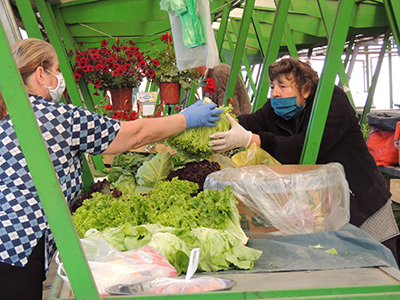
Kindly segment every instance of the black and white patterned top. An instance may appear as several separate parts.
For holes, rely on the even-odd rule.
[[[0,261],[6,263],[17,266],[25,266],[32,251],[43,234],[45,235],[46,257],[45,265],[46,273],[48,272],[48,264],[56,250],[55,243],[25,159],[16,136],[11,119],[7,117],[5,121],[0,121],[0,237]],[[82,153],[97,155],[105,151],[120,130],[120,122],[75,106],[52,102],[41,97],[30,95],[29,99],[32,105],[36,117],[66,200],[69,205],[83,187],[82,176]]]

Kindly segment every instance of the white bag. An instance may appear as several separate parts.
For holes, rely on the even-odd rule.
[[[103,240],[99,245],[99,248],[96,255],[96,261],[92,261],[88,258],[89,267],[100,295],[105,297],[107,288],[119,284],[134,284],[152,280],[159,277],[174,277],[178,274],[176,270],[168,261],[168,260],[152,247],[147,245],[141,248],[124,252],[119,251]],[[55,260],[58,265],[57,273],[63,280],[66,285],[71,288],[69,280],[63,264],[60,260],[57,253]],[[113,249],[110,251],[103,251],[106,249]],[[80,241],[85,243],[85,238]],[[93,256],[93,253],[88,256]]]
[[[171,0],[161,0],[160,5],[161,9],[168,11],[171,25],[176,57],[177,65],[178,69],[181,71],[201,66],[205,66],[208,68],[214,68],[220,64],[217,46],[214,33],[211,22],[211,17],[209,0],[197,0],[197,12],[203,26],[203,32],[205,33],[207,41],[205,45],[190,49],[185,46],[183,41],[182,24],[179,15],[170,10],[169,9]]]

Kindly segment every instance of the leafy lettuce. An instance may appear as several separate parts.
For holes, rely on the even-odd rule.
[[[204,126],[200,127],[186,129],[180,133],[168,138],[163,141],[166,145],[178,151],[179,157],[174,162],[183,164],[191,160],[199,161],[203,159],[208,159],[214,152],[209,145],[210,135],[216,132],[227,131],[231,129],[231,125],[229,121],[226,117],[226,114],[232,112],[232,105],[220,106],[219,109],[223,109],[223,111],[220,115],[221,119],[216,122],[216,127],[208,127]],[[202,102],[207,104],[207,101]]]
[[[176,268],[178,275],[187,270],[191,249],[199,247],[201,250],[198,270],[207,272],[234,269],[252,269],[256,260],[261,256],[262,252],[243,245],[237,237],[226,230],[213,229],[201,227],[195,228],[191,230],[180,228],[166,227],[155,224],[135,226],[129,224],[125,224],[116,228],[110,228],[100,233],[94,234],[93,230],[88,231],[87,239],[99,234],[108,242],[113,246],[121,251],[136,249],[147,244],[153,247],[159,252]]]
[[[142,186],[148,188],[154,188],[158,182],[165,180],[169,174],[173,169],[171,154],[168,152],[163,153],[159,153],[150,160],[143,163],[143,165],[137,170],[136,177],[137,185]]]

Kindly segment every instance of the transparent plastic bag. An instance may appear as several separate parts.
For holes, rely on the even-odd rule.
[[[221,154],[213,154],[210,158],[211,161],[219,162],[221,169],[229,167],[241,166],[254,165],[278,165],[282,164],[278,161],[266,151],[261,148],[257,146],[253,143],[250,147],[245,150],[235,154],[230,158],[225,155]]]
[[[340,229],[343,225],[349,222],[350,216],[350,192],[345,176],[343,166],[338,163],[330,163],[325,165],[287,165],[265,166],[259,165],[228,168],[209,174],[204,183],[204,189],[216,189],[221,190],[228,185],[232,186],[235,196],[247,206],[267,220],[284,235],[299,234]]]
[[[200,248],[195,248],[191,250],[188,268],[185,278],[167,278],[163,277],[157,278],[151,282],[150,287],[150,294],[174,294],[189,293],[202,292],[222,289],[227,287],[225,281],[219,278],[213,277],[204,277],[192,278],[193,274],[197,271],[199,262],[200,254]]]
[[[174,43],[177,65],[178,69],[181,71],[201,66],[205,66],[208,68],[214,68],[220,64],[218,50],[213,29],[212,26],[209,0],[198,0],[195,2],[192,0],[190,5],[191,15],[187,14],[187,18],[195,18],[192,20],[187,20],[193,24],[183,29],[181,16],[188,7],[188,0],[161,0],[160,5],[160,9],[168,11],[171,27]],[[185,42],[186,36],[193,36],[200,33],[202,31],[201,35],[203,38],[199,36],[192,39],[195,44],[203,44],[193,47],[186,47]],[[205,43],[199,40],[205,39]]]
[[[88,263],[98,291],[102,295],[106,295],[106,289],[111,286],[119,284],[134,284],[152,280],[159,277],[173,277],[177,276],[177,271],[168,261],[168,260],[152,247],[147,245],[141,248],[124,252],[119,251],[113,247],[103,239],[99,238],[96,248],[96,241],[92,239],[87,241],[80,239],[83,245],[84,253],[86,245],[88,252]],[[58,266],[57,273],[69,287],[71,287],[63,263],[58,259]]]
[[[175,278],[158,278],[154,280],[151,284],[150,294],[170,294],[193,293],[200,292],[213,291],[222,289],[226,288],[226,283],[221,278],[204,276],[205,277],[201,277],[191,278],[190,280]]]

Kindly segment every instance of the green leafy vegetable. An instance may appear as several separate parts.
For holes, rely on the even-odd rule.
[[[165,180],[173,168],[172,160],[171,155],[168,151],[164,153],[159,153],[155,156],[149,161],[144,162],[143,164],[137,171],[136,177],[137,185],[146,187],[150,188],[154,188],[158,182]]]
[[[226,114],[231,112],[233,108],[230,106],[219,106],[224,111],[220,114],[221,118],[217,123],[216,127],[207,127],[205,126],[187,129],[178,134],[164,140],[164,143],[174,149],[178,150],[179,158],[174,162],[183,164],[189,161],[194,160],[199,161],[203,159],[208,159],[214,152],[209,145],[210,135],[216,132],[226,131],[231,129],[231,125],[229,121],[226,117]]]
[[[143,220],[140,211],[140,202],[142,198],[140,195],[130,196],[124,196],[124,195],[117,199],[113,198],[112,195],[107,195],[99,193],[94,193],[92,199],[86,199],[81,206],[75,212],[72,217],[78,233],[82,238],[86,231],[92,228],[102,231],[110,227],[117,227],[122,224],[129,223],[133,225],[137,225],[142,224]]]
[[[180,228],[166,227],[155,224],[135,226],[129,224],[125,224],[116,228],[110,228],[102,232],[100,235],[113,246],[121,251],[139,248],[147,244],[153,247],[158,251],[176,268],[178,275],[187,270],[191,248],[200,247],[199,271],[214,271],[234,269],[252,269],[256,260],[261,256],[262,251],[256,250],[243,245],[239,239],[228,231],[201,227],[190,230]],[[98,238],[97,234],[90,230],[87,238],[94,236]]]

